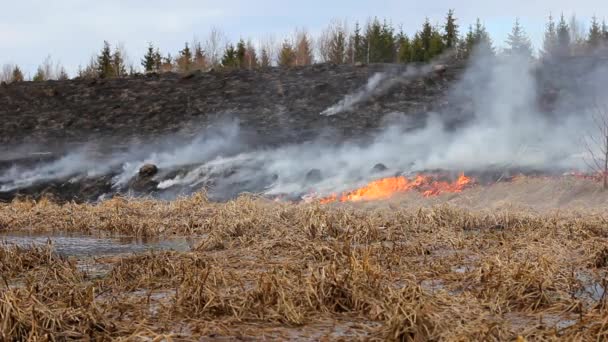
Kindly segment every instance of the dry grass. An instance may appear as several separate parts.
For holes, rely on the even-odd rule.
[[[234,337],[280,339],[318,339],[423,341],[430,340],[513,340],[519,336],[531,340],[608,338],[607,306],[604,293],[608,256],[608,225],[600,214],[567,213],[537,214],[501,210],[473,211],[446,206],[410,210],[396,206],[323,206],[312,204],[283,204],[248,196],[226,203],[211,203],[202,194],[174,201],[112,199],[98,205],[24,201],[0,205],[0,229],[39,231],[77,231],[95,234],[123,234],[141,236],[200,235],[199,245],[190,252],[161,252],[100,258],[86,262],[111,268],[109,273],[95,278],[75,265],[83,260],[60,259],[48,248],[22,248],[0,245],[0,270],[5,285],[0,300],[0,340],[90,339],[159,340]]]

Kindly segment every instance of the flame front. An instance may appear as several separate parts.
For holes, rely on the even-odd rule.
[[[412,179],[402,176],[385,178],[374,181],[361,188],[339,195],[333,194],[320,200],[322,204],[337,202],[352,202],[369,201],[387,199],[398,193],[402,193],[414,190],[421,192],[424,197],[429,197],[436,196],[442,193],[455,193],[460,192],[474,183],[473,179],[461,174],[456,181],[452,182],[443,181],[439,181],[428,175],[418,175]]]

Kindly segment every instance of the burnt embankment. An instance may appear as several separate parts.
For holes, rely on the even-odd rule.
[[[371,137],[389,122],[394,112],[415,118],[414,123],[431,111],[441,112],[449,127],[465,121],[471,116],[469,103],[460,96],[456,102],[450,94],[450,86],[459,81],[465,68],[464,63],[448,63],[418,78],[401,78],[405,67],[401,65],[319,65],[288,69],[273,68],[254,71],[245,70],[198,72],[186,75],[170,74],[137,76],[122,79],[50,81],[37,83],[27,82],[0,86],[0,175],[17,166],[22,169],[56,160],[86,145],[89,155],[99,155],[99,164],[103,164],[108,155],[135,149],[152,149],[167,139],[188,139],[206,129],[212,131],[215,124],[227,120],[238,120],[240,128],[239,137],[246,146],[272,146],[309,141],[320,136],[334,142]],[[155,184],[162,179],[134,178],[126,188],[112,188],[112,179],[123,170],[117,168],[106,171],[104,175],[64,174],[26,186],[0,192],[0,200],[7,201],[19,195],[34,196],[49,193],[62,200],[88,201],[97,199],[100,195],[128,191],[138,195],[154,194]],[[569,63],[573,68],[550,64],[538,68],[539,110],[549,112],[560,101],[575,93],[576,84],[573,80],[588,63]],[[365,88],[377,74],[384,74],[382,82],[392,82],[392,86],[368,94],[354,106],[331,116],[319,115],[326,109]]]

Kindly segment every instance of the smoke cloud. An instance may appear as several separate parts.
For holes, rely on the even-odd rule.
[[[402,113],[390,113],[384,116],[387,123],[381,133],[365,144],[346,141],[332,145],[322,140],[271,148],[249,148],[241,138],[242,134],[238,122],[222,123],[220,129],[206,130],[187,142],[172,142],[149,146],[147,150],[135,149],[107,158],[101,166],[85,154],[76,152],[51,163],[28,170],[12,168],[0,174],[0,191],[9,191],[41,182],[75,176],[88,177],[113,172],[113,184],[117,192],[125,188],[143,164],[150,163],[158,166],[160,173],[155,176],[159,191],[174,195],[192,192],[204,187],[221,200],[247,191],[273,195],[301,196],[312,192],[321,195],[353,189],[375,178],[432,169],[459,171],[516,168],[528,168],[554,172],[585,169],[585,148],[580,144],[586,133],[595,129],[589,114],[594,105],[593,99],[606,99],[608,94],[600,82],[608,77],[608,69],[601,65],[585,68],[586,72],[577,74],[578,84],[568,84],[549,114],[540,108],[544,95],[540,80],[546,84],[555,83],[552,74],[538,75],[538,64],[516,56],[504,58],[479,55],[474,57],[469,66],[447,95],[448,108],[440,112],[425,113],[424,122]],[[341,99],[320,114],[333,115],[351,110],[359,104],[373,99],[401,82],[407,82],[435,71],[444,61],[440,60],[421,67],[410,67],[403,73],[381,73],[373,75],[362,89]],[[389,168],[383,171],[372,170],[378,162]],[[455,118],[464,119],[456,128],[449,124]],[[319,176],[311,178],[312,169]]]

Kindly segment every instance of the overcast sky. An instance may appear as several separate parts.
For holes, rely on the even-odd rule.
[[[537,48],[541,41],[542,33],[548,14],[559,15],[562,11],[568,16],[574,13],[585,22],[594,15],[601,19],[608,16],[608,1],[590,0],[567,1],[563,0],[515,0],[507,1],[473,0],[454,1],[438,0],[415,1],[403,0],[310,0],[304,1],[280,0],[231,0],[219,1],[197,0],[102,0],[2,0],[0,11],[0,64],[17,63],[30,75],[48,54],[63,63],[71,74],[81,65],[86,65],[92,54],[100,49],[104,40],[124,44],[131,59],[137,66],[148,42],[152,42],[166,52],[174,54],[183,47],[184,42],[197,38],[204,41],[211,27],[218,27],[233,41],[243,38],[264,38],[272,34],[279,40],[292,33],[296,27],[305,28],[315,35],[334,18],[347,19],[351,24],[358,20],[364,22],[371,16],[390,19],[396,26],[402,25],[406,33],[413,35],[427,16],[434,23],[442,21],[448,9],[453,8],[463,30],[479,16],[487,27],[498,47],[502,44],[512,25],[515,17],[519,17]]]

